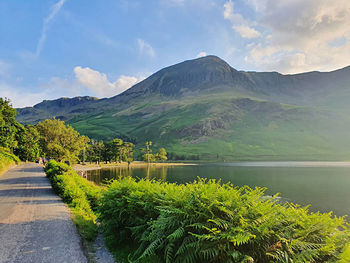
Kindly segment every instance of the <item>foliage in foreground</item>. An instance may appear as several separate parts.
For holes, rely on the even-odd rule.
[[[46,166],[45,169],[47,176],[50,180],[53,188],[56,193],[62,197],[63,201],[71,207],[74,214],[73,222],[77,225],[79,232],[84,239],[88,241],[93,241],[97,236],[96,216],[93,211],[97,209],[98,203],[102,196],[102,188],[95,185],[87,180],[80,177],[72,168],[65,164],[50,160]]]
[[[100,219],[106,235],[107,240],[112,249],[124,244],[139,247],[128,259],[138,262],[294,262],[336,262],[346,254],[345,248],[350,240],[349,226],[343,218],[333,217],[332,214],[310,213],[307,208],[303,208],[289,203],[283,204],[276,203],[275,198],[264,198],[264,189],[260,188],[252,189],[248,187],[237,188],[230,184],[221,184],[212,180],[206,181],[201,179],[191,184],[179,185],[143,180],[137,181],[131,178],[121,178],[112,183],[104,195],[99,207]]]
[[[0,174],[8,169],[9,166],[16,164],[18,164],[20,161],[18,157],[14,155],[9,152],[4,148],[0,147]]]

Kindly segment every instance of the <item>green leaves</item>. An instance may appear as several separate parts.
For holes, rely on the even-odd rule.
[[[83,238],[89,241],[93,241],[97,235],[96,216],[93,212],[96,210],[102,196],[102,187],[97,186],[76,174],[76,173],[72,168],[65,164],[50,160],[45,167],[45,171],[56,193],[72,208],[74,216],[73,220]]]
[[[15,118],[16,114],[16,109],[14,109],[10,103],[11,102],[7,99],[0,98],[0,147],[2,147],[7,148],[13,151],[18,145],[18,142],[16,136],[18,132],[24,129],[22,125],[17,122]]]
[[[88,137],[82,136],[75,130],[70,126],[65,124],[65,122],[59,120],[55,119],[48,119],[44,121],[37,124],[37,128],[40,134],[40,142],[41,148],[44,154],[48,157],[53,158],[60,161],[65,160],[75,162],[80,152],[86,145],[89,141]]]
[[[139,247],[132,256],[134,260],[142,262],[153,262],[156,257],[159,262],[332,262],[338,260],[346,244],[350,239],[349,228],[344,218],[333,217],[332,214],[309,213],[307,208],[298,207],[292,204],[278,204],[274,198],[264,198],[264,188],[258,188],[252,189],[248,187],[235,188],[232,184],[222,184],[212,180],[199,179],[195,182],[184,185],[179,185],[154,181],[142,180],[137,181],[131,178],[120,178],[112,183],[110,187],[104,194],[99,211],[101,223],[104,227],[107,237],[114,240],[115,244],[129,243]]]

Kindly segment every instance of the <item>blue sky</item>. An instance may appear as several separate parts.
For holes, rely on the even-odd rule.
[[[53,99],[64,96],[90,95],[100,97],[108,97],[118,94],[161,68],[186,60],[209,54],[217,55],[238,70],[278,71],[284,73],[294,73],[315,70],[327,71],[350,65],[350,1],[346,0],[283,0],[279,1],[267,0],[152,0],[146,1],[128,0],[107,0],[101,1],[87,0],[39,0],[35,1],[19,0],[1,0],[0,5],[0,96],[10,98],[16,107],[30,106],[45,99]]]

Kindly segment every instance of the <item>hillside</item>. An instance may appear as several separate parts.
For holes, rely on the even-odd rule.
[[[126,138],[140,144],[147,140],[155,141],[155,147],[166,146],[168,151],[186,158],[215,159],[223,160],[252,159],[287,159],[300,160],[323,159],[350,159],[350,137],[348,133],[350,126],[349,108],[350,94],[350,67],[331,72],[314,72],[292,75],[285,75],[274,72],[250,72],[238,71],[229,66],[226,62],[215,56],[206,57],[187,61],[162,69],[123,93],[114,97],[100,100],[91,97],[63,98],[51,101],[45,101],[32,107],[18,109],[18,121],[25,123],[34,123],[46,118],[55,116],[67,121],[82,133],[94,139],[109,139],[116,137]]]

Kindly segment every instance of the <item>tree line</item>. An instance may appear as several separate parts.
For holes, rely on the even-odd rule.
[[[87,146],[86,151],[81,153],[80,159],[85,161],[98,163],[102,162],[107,163],[117,162],[121,163],[123,161],[129,164],[134,160],[135,149],[135,145],[130,142],[124,141],[121,139],[117,138],[110,141],[102,142],[104,141],[99,141],[91,140],[91,143]],[[146,162],[167,161],[167,153],[165,148],[160,148],[154,155],[151,148],[152,142],[146,142],[146,147],[141,149],[142,154],[141,159]]]
[[[117,138],[110,141],[100,141],[90,140],[87,136],[81,135],[73,127],[58,119],[47,119],[35,125],[23,125],[15,120],[16,110],[11,105],[10,100],[6,99],[0,98],[0,147],[8,150],[12,152],[24,161],[34,161],[40,157],[50,158],[63,162],[76,163],[80,161],[97,162],[95,163],[106,162],[126,162],[129,164],[134,161],[135,147],[133,143]],[[167,160],[167,154],[165,148],[160,148],[156,153],[152,153],[152,142],[145,142],[145,148],[141,149],[141,156],[142,160],[148,162],[163,161]]]

